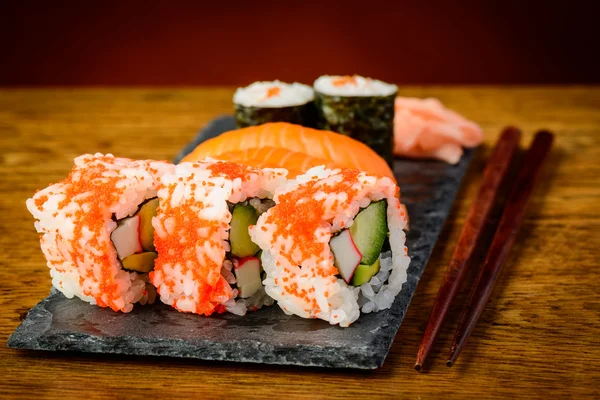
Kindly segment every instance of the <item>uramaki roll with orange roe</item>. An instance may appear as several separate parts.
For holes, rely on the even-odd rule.
[[[405,243],[406,212],[399,198],[399,189],[390,178],[371,176],[353,169],[326,169],[322,166],[313,168],[278,189],[274,197],[275,205],[260,217],[256,225],[250,229],[251,238],[262,248],[262,263],[267,276],[264,282],[266,291],[286,313],[308,318],[319,318],[346,328],[359,317],[361,312],[366,313],[390,308],[407,278],[407,270],[410,260]]]
[[[27,208],[36,219],[35,226],[40,235],[41,248],[47,260],[53,286],[69,298],[76,296],[89,303],[123,312],[131,311],[135,303],[153,303],[155,296],[154,288],[148,284],[148,273],[152,268],[156,254],[153,245],[152,219],[156,206],[157,177],[175,167],[165,162],[146,160],[138,161],[99,154],[76,157],[74,166],[67,178],[40,191],[27,201]]]
[[[258,255],[259,247],[250,240],[248,229],[268,207],[272,206],[272,195],[275,189],[285,181],[287,171],[283,169],[259,169],[228,162],[207,159],[200,162],[185,162],[178,164],[173,172],[160,177],[158,196],[160,203],[154,225],[156,231],[155,244],[159,253],[154,271],[149,276],[156,287],[162,301],[180,311],[206,315],[227,311],[240,315],[263,306],[273,304],[273,300],[266,295],[262,285],[263,273]]]

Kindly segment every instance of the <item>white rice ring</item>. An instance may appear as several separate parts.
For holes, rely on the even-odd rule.
[[[233,100],[234,104],[250,107],[272,108],[298,106],[308,103],[314,100],[314,91],[310,86],[298,83],[294,83],[290,84],[276,80],[271,82],[256,82],[246,87],[237,89],[234,95]]]
[[[314,83],[314,88],[316,92],[330,96],[366,97],[377,96],[389,96],[397,93],[398,89],[396,85],[386,83],[382,81],[355,75],[353,76],[330,76],[326,75],[318,78]]]
[[[266,292],[277,301],[284,312],[306,318],[319,318],[346,328],[360,316],[360,308],[358,302],[360,288],[350,286],[343,280],[337,277],[338,272],[333,263],[333,255],[330,250],[329,241],[334,233],[351,226],[357,213],[373,201],[387,200],[387,217],[390,245],[393,250],[391,273],[380,291],[376,306],[371,305],[373,311],[389,308],[407,279],[407,270],[410,260],[407,253],[404,229],[407,223],[407,215],[398,197],[399,189],[388,177],[380,178],[361,173],[356,170],[329,170],[322,166],[313,168],[277,190],[274,198],[276,205],[260,217],[256,225],[250,229],[252,240],[261,247],[263,267],[267,274],[264,284]]]

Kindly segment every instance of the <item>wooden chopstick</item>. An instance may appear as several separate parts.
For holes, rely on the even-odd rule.
[[[496,144],[484,171],[483,180],[477,196],[471,206],[457,245],[435,300],[426,329],[417,354],[415,369],[420,371],[429,354],[440,329],[455,298],[474,250],[478,238],[480,237],[493,206],[500,187],[518,150],[521,132],[517,128],[507,127],[502,133]]]
[[[471,296],[467,307],[461,319],[450,348],[450,352],[447,363],[449,367],[454,364],[476,324],[489,298],[502,266],[505,261],[514,242],[523,219],[527,203],[538,180],[541,168],[551,148],[553,140],[553,133],[542,131],[536,134],[533,143],[525,155],[524,163],[508,198],[502,216],[486,257],[475,288]]]

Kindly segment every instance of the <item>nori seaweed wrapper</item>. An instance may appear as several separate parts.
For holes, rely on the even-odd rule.
[[[387,96],[331,96],[315,91],[315,102],[317,109],[317,128],[325,130],[329,130],[349,136],[366,144],[376,152],[392,166],[393,160],[394,134],[393,128],[395,92]]]
[[[271,122],[286,122],[301,125],[308,127],[315,127],[316,123],[317,113],[314,101],[308,103],[296,106],[276,107],[249,107],[238,104],[234,104],[235,110],[235,117],[237,128],[243,128]]]

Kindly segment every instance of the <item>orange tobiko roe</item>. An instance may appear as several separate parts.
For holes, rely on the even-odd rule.
[[[266,99],[279,95],[281,90],[279,87],[275,86],[270,88],[267,91],[265,98]]]
[[[178,230],[177,235],[169,235],[165,238],[161,238],[155,235],[155,246],[158,253],[158,257],[155,262],[155,271],[161,270],[164,265],[182,264],[181,274],[191,273],[197,285],[195,313],[199,314],[210,315],[215,312],[219,313],[226,312],[222,304],[223,297],[229,299],[233,297],[233,290],[220,273],[222,264],[216,262],[203,252],[196,252],[196,247],[205,245],[209,238],[216,236],[219,230],[228,228],[228,221],[223,221],[202,219],[194,209],[201,208],[205,206],[201,201],[190,199],[185,200],[176,207],[169,207],[170,201],[177,185],[173,184],[168,186],[168,196],[160,203],[161,220],[170,220]],[[232,180],[238,178],[246,182],[250,174],[256,172],[253,168],[231,162],[219,161],[203,166],[215,176],[222,176]],[[173,277],[165,273],[164,282],[159,284],[172,288],[176,283]],[[215,186],[214,182],[202,182],[202,186]],[[194,178],[193,174],[185,178],[188,183]],[[179,309],[177,303],[181,298],[173,303],[173,307]],[[154,272],[150,272],[150,279],[154,281]],[[201,237],[197,230],[201,230],[205,233]],[[221,243],[212,243],[216,247],[220,247]],[[194,190],[196,183],[190,183]],[[180,260],[187,260],[184,265]],[[197,168],[201,164],[194,164]]]
[[[282,250],[281,255],[287,259],[292,265],[301,265],[303,259],[307,259],[315,255],[325,254],[327,244],[315,240],[315,232],[322,224],[328,211],[325,206],[326,197],[322,195],[320,200],[315,199],[315,195],[319,192],[323,192],[327,194],[338,194],[345,191],[348,195],[345,201],[336,199],[330,207],[334,208],[348,206],[359,191],[351,186],[358,182],[360,171],[353,169],[346,169],[339,172],[342,177],[341,181],[333,185],[321,185],[317,179],[299,185],[297,189],[278,196],[277,207],[272,208],[267,216],[265,223],[272,223],[276,227],[272,237],[281,238],[294,237],[294,241],[298,244],[288,251]],[[288,277],[283,277],[283,290],[288,293],[297,297],[307,299],[307,291],[303,289],[299,291],[297,283],[293,282],[288,283]],[[312,273],[324,277],[330,277],[335,280],[336,269],[330,256],[326,260],[322,259],[318,261],[327,261],[329,268],[317,267]],[[311,302],[314,310],[319,308],[314,298]],[[291,273],[288,268],[283,268],[287,274]],[[297,206],[301,201],[302,207]]]
[[[172,234],[162,237],[155,234],[155,246],[159,256],[155,261],[155,271],[149,273],[153,283],[155,272],[161,270],[167,265],[181,265],[181,273],[185,275],[190,272],[196,284],[196,308],[195,313],[209,315],[218,310],[223,298],[231,298],[233,293],[230,286],[220,274],[221,265],[217,263],[203,252],[195,252],[198,245],[202,246],[221,229],[226,227],[227,223],[223,221],[202,219],[194,209],[198,207],[203,207],[203,203],[193,199],[186,199],[176,207],[169,207],[170,201],[177,185],[173,184],[168,186],[168,195],[159,205],[162,221],[169,220],[177,229],[177,234]],[[164,273],[164,281],[158,284],[172,288],[176,283],[174,277]],[[198,234],[199,228],[207,233],[202,236]],[[177,303],[181,298],[174,302],[173,307],[179,310]],[[219,246],[219,242],[212,245]],[[183,264],[182,260],[187,260]]]
[[[253,168],[245,165],[227,161],[219,161],[214,163],[207,166],[206,168],[212,172],[212,176],[224,176],[231,180],[239,178],[243,181],[247,181],[249,174],[255,172]]]
[[[354,76],[346,76],[339,78],[335,79],[331,82],[333,86],[339,87],[344,85],[349,84],[356,86],[357,84],[356,77]]]
[[[122,310],[122,300],[119,294],[119,288],[111,272],[111,260],[107,255],[111,241],[101,244],[98,239],[104,230],[105,221],[107,217],[104,205],[118,203],[124,192],[124,188],[118,188],[117,183],[123,178],[119,176],[104,176],[108,169],[105,165],[99,164],[85,169],[75,166],[67,178],[61,182],[65,187],[65,198],[57,204],[59,211],[63,209],[71,202],[76,202],[80,207],[72,214],[68,213],[64,215],[77,221],[74,225],[73,237],[70,241],[71,245],[70,255],[80,272],[79,285],[80,283],[84,295],[93,297],[100,307],[109,307],[115,311]],[[97,252],[85,251],[79,251],[83,236],[83,227],[94,233],[85,245],[95,248]],[[93,294],[90,289],[83,284],[85,279],[89,279],[98,284],[99,294]],[[111,156],[94,157],[94,160],[110,164],[115,161]],[[41,196],[35,203],[40,211],[45,201]],[[85,262],[84,254],[93,261],[82,271]],[[89,196],[76,198],[76,196],[87,193],[94,197],[94,201],[89,201]],[[94,269],[98,265],[101,272],[100,278],[94,275]],[[63,240],[62,236],[57,234],[56,238],[58,247],[58,241]],[[87,211],[82,210],[85,203],[90,207]],[[101,294],[105,295],[106,299],[102,299]]]

